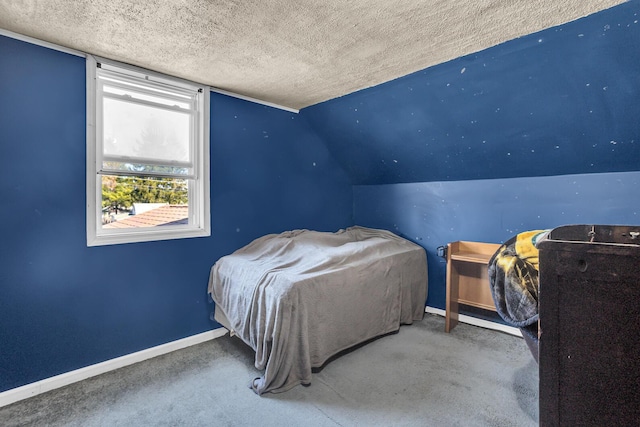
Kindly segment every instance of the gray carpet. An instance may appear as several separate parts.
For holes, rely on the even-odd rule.
[[[312,383],[309,387],[298,386],[284,393],[257,396],[247,386],[251,379],[260,374],[253,366],[253,355],[250,349],[237,338],[228,336],[162,356],[0,408],[0,425],[5,426],[261,426],[509,426],[535,426],[538,419],[538,375],[537,366],[522,339],[498,332],[461,324],[449,334],[444,333],[444,318],[427,313],[423,321],[401,328],[399,333],[385,336],[335,358],[313,375]]]

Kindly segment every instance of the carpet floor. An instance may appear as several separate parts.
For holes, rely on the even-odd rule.
[[[0,408],[0,426],[333,426],[534,426],[538,424],[538,369],[522,338],[460,323],[450,334],[444,333],[444,318],[426,313],[424,320],[401,328],[398,333],[382,337],[334,358],[314,374],[310,386],[297,386],[284,393],[257,396],[248,387],[250,380],[261,374],[253,367],[253,351],[236,337],[226,336],[98,376]]]

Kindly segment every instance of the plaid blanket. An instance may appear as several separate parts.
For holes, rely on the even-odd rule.
[[[495,305],[498,313],[507,324],[519,328],[537,342],[538,334],[538,251],[536,243],[544,237],[549,230],[535,230],[520,233],[506,241],[496,252],[490,260],[488,270],[490,286]]]

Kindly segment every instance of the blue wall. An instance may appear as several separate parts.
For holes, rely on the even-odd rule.
[[[561,26],[524,37],[358,92],[307,108],[304,112],[356,185],[502,178],[637,170],[640,157],[640,71],[640,2],[636,0]]]
[[[640,155],[640,1],[635,0],[582,19],[521,38],[358,92],[302,110],[354,182],[354,219],[357,224],[389,229],[424,246],[429,256],[429,306],[445,308],[445,263],[436,256],[436,247],[457,240],[501,242],[521,231],[578,223],[639,224],[640,198],[636,198]]]
[[[0,36],[0,242],[0,391],[198,333],[217,326],[210,321],[206,291],[209,269],[220,256],[230,253],[260,235],[298,228],[333,230],[352,225],[352,189],[349,180],[302,116],[212,93],[211,108],[211,195],[212,237],[87,248],[85,218],[85,59]]]
[[[640,172],[621,172],[615,173],[568,175],[560,176],[397,184],[370,186],[355,186],[354,191],[355,223],[390,230],[424,247],[427,251],[429,270],[429,292],[427,305],[439,308],[445,307],[445,260],[436,256],[436,248],[451,241],[464,240],[502,243],[514,234],[527,230],[552,228],[567,224],[640,224],[640,201],[637,196],[640,180]]]

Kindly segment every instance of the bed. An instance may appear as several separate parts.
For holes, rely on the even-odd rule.
[[[382,335],[397,331],[401,324],[408,324],[423,318],[428,286],[426,253],[423,248],[388,231],[355,226],[332,233],[307,230],[296,230],[260,237],[232,254],[220,258],[211,268],[208,291],[215,304],[215,320],[234,333],[255,351],[255,367],[264,372],[263,376],[252,380],[249,385],[257,394],[283,392],[299,384],[311,384],[312,368],[322,367],[328,359],[344,350]]]

